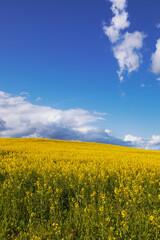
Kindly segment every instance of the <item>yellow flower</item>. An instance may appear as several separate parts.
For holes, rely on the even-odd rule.
[[[91,197],[94,197],[96,194],[95,190],[91,195]]]
[[[122,210],[121,214],[124,219],[127,215],[126,211],[124,210]]]
[[[110,222],[111,220],[110,216],[109,218],[108,216],[106,219],[107,222]]]
[[[34,212],[31,212],[31,217],[32,217],[36,214]]]
[[[152,221],[154,220],[154,216],[152,215],[148,218]]]
[[[114,228],[112,227],[110,227],[110,231],[113,232]]]
[[[104,211],[104,207],[102,205],[100,208],[99,206],[99,211],[102,212]]]

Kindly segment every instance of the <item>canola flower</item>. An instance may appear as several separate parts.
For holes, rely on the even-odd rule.
[[[116,239],[129,240],[146,239],[150,240],[155,239],[160,239],[160,152],[136,149],[103,144],[53,140],[31,139],[0,139],[0,239],[28,240],[33,239],[46,240],[93,239]]]

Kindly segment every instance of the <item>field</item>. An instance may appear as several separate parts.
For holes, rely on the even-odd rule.
[[[29,139],[0,139],[0,239],[25,240],[37,239],[42,240],[67,240],[71,239],[84,240],[94,240],[99,239],[110,240],[115,239],[130,240],[145,240],[160,239],[160,152],[135,149],[95,143],[72,142],[53,140]]]

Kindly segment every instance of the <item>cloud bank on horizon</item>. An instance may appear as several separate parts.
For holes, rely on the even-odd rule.
[[[103,29],[106,36],[108,37],[112,44],[112,48],[114,57],[117,59],[119,66],[119,70],[117,71],[119,78],[121,82],[124,80],[124,73],[126,72],[130,73],[138,70],[140,65],[142,62],[142,55],[140,51],[142,49],[144,40],[147,36],[144,32],[136,31],[132,33],[127,32],[123,31],[130,26],[130,21],[129,23],[128,18],[129,16],[127,10],[126,12],[127,4],[127,0],[109,0],[112,4],[111,8],[113,15],[110,26],[105,25],[104,23]],[[152,54],[151,59],[151,69],[154,74],[160,74],[160,39],[158,39],[156,46],[156,52]],[[159,28],[160,24],[157,24],[156,28]]]
[[[126,135],[123,139],[117,138],[111,135],[111,130],[107,128],[100,127],[93,124],[104,119],[105,114],[103,113],[95,112],[91,113],[83,109],[73,109],[65,110],[55,109],[50,107],[33,104],[26,100],[26,98],[20,95],[18,96],[13,96],[7,93],[0,91],[0,137],[3,138],[13,137],[14,138],[42,138],[57,139],[78,141],[95,142],[105,143],[124,146],[160,150],[160,136],[153,135],[151,139],[145,140],[141,138],[135,137],[131,135]]]
[[[71,109],[63,111],[63,110],[51,108],[52,107],[41,106],[33,104],[26,100],[26,98],[20,95],[18,96],[12,96],[9,94],[1,91],[0,94],[0,137],[7,138],[5,137],[22,138],[45,138],[69,140],[80,141],[94,141],[101,142],[105,141],[114,142],[114,140],[109,135],[111,130],[96,126],[91,124],[103,119],[104,113],[100,113],[96,112],[92,113],[82,109]],[[117,144],[121,142],[120,140],[117,140]]]
[[[160,150],[160,136],[156,135],[151,135],[153,136],[149,139],[143,139],[143,138],[130,135],[126,135],[124,138],[125,143],[126,142],[129,142],[133,144],[133,146],[137,147],[138,148],[146,149],[155,150]]]

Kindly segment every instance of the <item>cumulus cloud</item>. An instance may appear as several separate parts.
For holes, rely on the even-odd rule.
[[[91,113],[83,109],[73,109],[65,110],[55,109],[50,107],[33,104],[26,100],[25,96],[13,96],[7,93],[0,91],[0,137],[13,137],[20,138],[41,138],[60,139],[65,140],[84,141],[88,141],[106,143],[121,145],[124,145],[124,141],[120,139],[114,137],[110,135],[111,130],[99,126],[95,126],[95,122],[104,120],[105,113],[95,112]],[[125,142],[125,145],[128,146],[128,143]]]
[[[119,71],[117,71],[120,81],[123,81],[123,74],[125,70],[129,73],[138,70],[139,67],[142,59],[142,57],[140,53],[140,49],[142,48],[143,44],[143,39],[147,36],[143,33],[138,31],[136,31],[132,33],[127,32],[122,34],[122,30],[125,30],[128,26],[129,28],[130,23],[128,20],[128,14],[126,11],[126,0],[111,0],[109,1],[113,4],[112,5],[111,9],[114,15],[111,20],[111,24],[109,27],[105,24],[104,23],[103,28],[105,35],[107,35],[113,45],[113,50],[114,56],[118,61],[119,67]]]
[[[0,131],[2,131],[6,130],[6,125],[5,121],[3,121],[0,117]]]
[[[92,123],[103,119],[102,116],[92,114],[85,110],[81,109],[72,109],[64,111],[57,109],[50,108],[50,107],[34,105],[24,99],[26,98],[22,96],[12,96],[4,92],[0,92],[0,111],[1,115],[0,124],[0,137],[40,137],[51,138],[72,139],[81,138],[81,128],[92,122]],[[96,130],[96,129],[90,127],[87,131]]]
[[[54,139],[69,140],[78,141],[95,142],[126,146],[132,146],[131,142],[126,142],[122,139],[116,138],[111,135],[111,130],[104,127],[98,126],[94,123],[104,120],[105,113],[96,112],[90,113],[89,111],[82,109],[73,109],[65,110],[55,109],[50,107],[33,104],[26,100],[25,96],[13,96],[10,94],[0,91],[0,137],[3,138],[11,137],[16,138],[45,138]]]
[[[109,1],[113,4],[112,5],[111,9],[114,15],[111,21],[111,25],[109,27],[104,24],[103,29],[105,33],[109,38],[112,43],[114,43],[118,41],[121,38],[120,31],[128,27],[129,27],[130,24],[128,20],[128,13],[125,11],[126,7],[126,0],[111,0]]]
[[[142,143],[143,142],[141,137],[138,137],[130,135],[127,135],[124,137],[124,141],[127,142],[128,142],[128,141],[138,145],[141,145]]]
[[[112,130],[108,129],[105,129],[105,132],[108,134],[112,133]]]
[[[151,139],[147,140],[130,135],[126,135],[124,139],[120,139],[115,137],[111,135],[112,132],[113,131],[105,127],[97,126],[96,122],[104,120],[105,113],[96,112],[96,111],[92,113],[86,110],[82,109],[73,109],[65,110],[55,109],[50,107],[33,104],[26,100],[25,96],[13,96],[7,93],[0,91],[0,137],[2,138],[6,137],[21,138],[45,138],[54,139],[69,140],[78,141],[95,142],[132,147],[151,149],[160,149],[160,136],[153,135]]]
[[[124,138],[125,143],[126,142],[130,142],[132,145],[134,147],[146,149],[155,150],[160,150],[160,136],[158,135],[151,135],[153,136],[149,139],[143,139],[143,138],[130,135],[126,135]]]
[[[129,26],[129,22],[127,21],[128,15],[124,10],[122,13],[119,13],[117,10],[115,17],[112,18],[111,26],[109,27],[108,28],[105,24],[103,27],[105,33],[109,38],[112,43],[113,43],[117,42],[120,38],[121,37],[120,34],[120,30],[122,30]]]
[[[127,73],[132,73],[130,72],[135,71],[139,68],[141,61],[142,57],[139,51],[142,48],[143,44],[143,40],[145,36],[144,34],[137,31],[133,33],[125,33],[123,37],[123,41],[122,41],[115,46],[113,48],[113,52],[115,57],[118,61],[120,69],[121,70],[117,71],[119,77],[121,82],[123,79],[123,73],[125,70],[129,72]]]
[[[160,74],[160,40],[159,38],[156,45],[156,49],[155,53],[152,54],[151,59],[152,63],[151,64],[152,72],[155,74]]]

